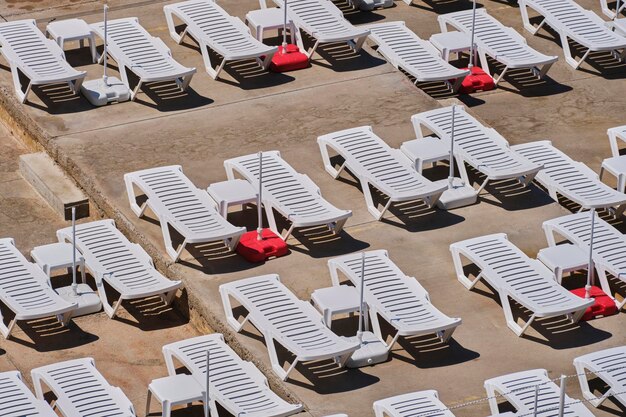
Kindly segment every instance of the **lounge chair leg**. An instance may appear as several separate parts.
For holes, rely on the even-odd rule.
[[[147,207],[147,201],[140,207],[137,203],[136,196],[134,190],[134,185],[130,177],[126,176],[124,179],[126,187],[127,194],[132,211],[140,218],[142,217]]]
[[[461,260],[461,254],[457,249],[452,249],[452,256],[456,274],[459,281],[470,291],[482,277],[482,272],[477,275],[474,280],[470,280],[465,274],[463,270],[463,266]]]
[[[476,192],[477,196],[478,195],[483,191],[489,180],[489,178],[486,178],[480,186]]]
[[[497,86],[499,82],[503,79],[508,69],[508,67],[505,67],[503,71],[499,75],[497,78],[494,78],[494,84]]]
[[[293,223],[292,223],[290,227],[284,235],[282,236],[281,237],[282,240],[285,241],[288,239],[295,227]]]
[[[224,308],[224,310],[227,321],[233,328],[237,333],[241,330],[246,323],[249,316],[246,316],[241,324],[234,316],[232,307],[228,293],[220,290],[220,294]]]
[[[140,80],[137,85],[133,90],[131,93],[131,101],[134,101],[142,86],[142,81]]]
[[[8,326],[4,324],[4,320],[2,315],[0,312],[0,332],[4,337],[5,339],[9,339],[13,328],[16,322],[16,319],[11,320]]]
[[[456,329],[456,327],[452,327],[441,332],[438,335],[443,343],[448,343],[453,334]]]
[[[537,27],[533,26],[530,22],[527,5],[524,3],[519,5],[524,27],[527,30],[533,35],[535,35],[541,28],[545,23],[546,21],[544,18]]]
[[[268,335],[264,333],[264,338],[266,343],[271,362],[272,368],[277,375],[285,382],[288,378],[288,374],[291,372],[298,362],[297,357],[286,372],[281,366],[280,366],[277,353],[274,339]]]
[[[581,364],[575,362],[576,371],[579,382],[583,396],[587,400],[595,407],[599,407],[607,398],[614,395],[614,391],[611,387],[599,398],[592,393],[589,386],[589,382],[587,376],[588,370]]]
[[[177,42],[177,44],[181,44],[182,43],[184,38],[187,33],[187,29],[186,27],[181,35],[180,35],[176,32],[175,25],[173,19],[173,17],[171,13],[166,12],[165,15],[168,28],[170,35],[171,36],[173,40]]]
[[[306,55],[310,58],[312,57],[318,47],[320,43],[319,39],[318,41],[317,39],[313,47],[309,49],[310,50],[306,52]]]
[[[151,401],[152,397],[152,393],[150,389],[148,389],[146,405],[146,409],[145,416],[148,417],[150,410]]]
[[[263,60],[261,65],[262,65],[263,70],[268,70],[272,61],[272,59],[274,55],[274,53],[273,53],[265,56],[264,60]]]
[[[359,38],[354,43],[354,48],[355,52],[359,52],[361,49],[364,43],[367,38],[367,36],[363,36]]]
[[[400,336],[399,332],[396,332],[396,333],[389,344],[387,344],[387,352],[390,352],[397,342]]]
[[[534,71],[538,77],[538,78],[543,79],[546,75],[553,64],[554,63],[544,64],[543,66],[538,72]]]
[[[333,229],[333,232],[335,235],[339,235],[343,229],[347,221],[347,219],[343,219],[336,222]]]
[[[508,294],[504,293],[500,293],[500,297],[506,320],[508,327],[520,338],[535,319],[535,315],[533,314],[523,327],[518,325],[514,319],[509,299]]]

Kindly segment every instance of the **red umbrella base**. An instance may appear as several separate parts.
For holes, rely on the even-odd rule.
[[[459,87],[459,92],[463,94],[468,94],[479,90],[482,91],[487,91],[495,89],[495,83],[493,78],[483,70],[479,67],[473,66],[469,75],[465,77],[460,88]],[[464,68],[465,70],[470,69],[468,68]]]
[[[236,252],[250,262],[256,263],[265,261],[271,257],[279,257],[287,254],[288,252],[287,244],[278,236],[269,229],[263,229],[262,234],[263,240],[257,240],[257,231],[251,231],[243,234],[236,248]]]
[[[309,67],[309,59],[307,55],[301,52],[297,46],[293,44],[288,44],[285,52],[283,52],[283,47],[279,46],[277,51],[273,57],[270,66],[271,71],[280,73],[302,69]]]
[[[596,303],[587,309],[581,320],[587,321],[596,318],[609,316],[617,313],[617,307],[613,298],[604,293],[600,287],[592,286],[590,291],[590,295]],[[585,288],[579,288],[577,289],[571,290],[572,293],[584,299],[586,291]]]

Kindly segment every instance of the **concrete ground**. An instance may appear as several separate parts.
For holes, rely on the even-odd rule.
[[[303,300],[315,289],[331,285],[326,262],[334,256],[364,249],[388,249],[391,258],[409,275],[415,276],[429,292],[433,303],[450,316],[464,319],[449,346],[422,339],[400,341],[387,363],[359,370],[337,371],[324,365],[299,366],[285,385],[316,417],[343,411],[351,415],[372,415],[371,403],[378,399],[420,389],[437,389],[443,402],[453,407],[485,396],[484,379],[521,370],[546,367],[552,377],[573,373],[572,359],[581,354],[625,344],[621,315],[572,326],[558,320],[544,320],[533,326],[525,337],[517,338],[507,327],[498,300],[486,285],[469,292],[456,281],[448,248],[451,242],[490,233],[502,232],[531,257],[546,244],[541,222],[570,212],[534,185],[523,191],[509,183],[489,186],[476,205],[449,212],[429,210],[418,204],[404,204],[394,208],[378,223],[367,212],[361,190],[348,173],[334,181],[323,169],[315,138],[323,133],[368,124],[394,148],[414,136],[409,116],[441,105],[424,93],[367,47],[360,55],[339,46],[325,47],[308,70],[285,74],[264,74],[247,63],[229,66],[223,80],[214,81],[203,71],[201,56],[192,42],[179,46],[170,39],[161,10],[166,1],[111,1],[111,18],[134,16],[154,35],[162,38],[182,64],[199,68],[188,93],[182,95],[166,84],[150,87],[134,102],[94,109],[82,98],[72,97],[60,88],[37,89],[27,105],[15,107],[36,125],[45,146],[94,200],[132,239],[141,243],[170,276],[184,279],[188,301],[178,304],[204,316],[219,331],[229,333],[217,289],[221,283],[267,273],[279,273],[283,282]],[[222,163],[227,158],[275,148],[298,171],[309,175],[330,202],[355,213],[338,239],[320,230],[301,231],[289,240],[291,254],[261,265],[250,265],[236,255],[215,254],[212,247],[195,247],[173,266],[165,256],[160,230],[151,212],[146,219],[138,219],[129,208],[123,184],[123,173],[155,166],[179,163],[198,188],[226,178]],[[626,101],[625,66],[602,54],[576,72],[561,59],[553,67],[546,81],[536,81],[522,73],[514,74],[495,91],[458,98],[513,144],[548,138],[562,150],[596,170],[609,151],[606,129],[621,124]],[[402,19],[423,39],[438,31],[437,14],[472,7],[470,2],[417,2],[412,8],[399,1],[393,8],[371,13],[349,12],[345,15],[355,23]],[[79,16],[90,22],[98,21],[100,2],[12,2],[0,0],[0,15],[8,20],[36,17],[42,30],[49,19]],[[481,5],[505,24],[515,27],[537,50],[562,57],[562,51],[552,32],[544,31],[534,38],[523,32],[517,5],[499,1],[483,1]],[[242,335],[226,336],[238,349],[242,345],[260,367],[268,369],[267,349],[257,331],[248,325]],[[99,76],[101,68],[90,63],[87,50],[69,50],[68,62],[89,72],[89,77]],[[221,4],[228,12],[243,18],[246,11],[258,7],[254,0],[235,0]],[[456,416],[479,416],[489,414],[486,401],[454,410]],[[599,416],[624,415],[626,410],[610,402],[593,412]],[[254,214],[250,211],[228,217],[236,224],[255,228]],[[355,320],[339,320],[336,330],[344,334],[355,331]],[[12,95],[10,73],[0,72],[0,88]],[[575,379],[568,380],[568,395],[582,398]],[[29,357],[33,351],[10,345],[5,350]],[[596,0],[585,0],[580,3],[600,13]],[[566,282],[566,286],[581,286],[582,274]],[[426,172],[434,178],[445,176],[445,169]],[[615,225],[626,231],[621,219]],[[450,96],[434,92],[437,99]],[[186,328],[176,336],[187,336]]]

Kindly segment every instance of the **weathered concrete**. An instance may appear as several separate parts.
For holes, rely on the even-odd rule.
[[[19,163],[20,173],[29,184],[33,187],[61,218],[68,220],[72,220],[72,208],[76,207],[76,218],[89,217],[89,203],[88,199],[82,191],[68,178],[64,172],[50,157],[47,153],[43,152],[36,153],[21,155],[19,159]]]
[[[544,220],[568,213],[536,187],[520,191],[502,183],[489,188],[477,205],[445,213],[409,204],[393,209],[382,222],[375,222],[367,213],[361,191],[349,174],[335,182],[322,168],[315,137],[331,131],[368,124],[393,147],[413,137],[409,115],[437,106],[434,100],[420,93],[404,76],[382,62],[370,49],[346,60],[318,59],[311,69],[285,75],[263,75],[247,80],[231,67],[225,81],[215,82],[201,72],[201,57],[195,48],[175,45],[168,36],[160,9],[165,2],[130,4],[111,9],[113,17],[136,15],[152,34],[162,37],[182,64],[199,67],[189,95],[163,100],[156,91],[140,95],[140,102],[92,109],[79,97],[56,101],[40,89],[28,106],[15,105],[11,99],[0,94],[7,111],[21,121],[23,136],[36,138],[86,191],[92,200],[128,234],[143,245],[170,276],[184,279],[190,317],[203,316],[217,331],[224,331],[234,347],[268,371],[267,349],[256,331],[249,325],[243,335],[233,335],[225,323],[217,286],[235,279],[272,272],[279,273],[284,283],[305,300],[315,288],[331,285],[325,261],[332,256],[367,248],[385,248],[406,273],[415,276],[430,292],[433,302],[449,315],[464,318],[450,346],[431,345],[419,339],[399,344],[388,363],[355,371],[334,372],[321,367],[300,366],[285,385],[268,376],[275,387],[285,386],[310,407],[314,416],[344,411],[354,415],[371,415],[372,400],[418,389],[438,389],[444,402],[453,405],[484,396],[483,380],[499,374],[545,366],[553,376],[573,373],[572,357],[603,348],[624,344],[622,315],[570,327],[554,319],[536,324],[525,338],[516,338],[506,327],[501,307],[487,286],[468,293],[455,279],[448,248],[454,241],[489,233],[506,232],[514,243],[533,257],[546,243],[540,227]],[[150,212],[146,220],[137,219],[128,208],[122,180],[123,173],[155,165],[182,164],[185,172],[199,188],[226,178],[221,163],[226,158],[267,149],[279,149],[285,159],[319,185],[324,196],[339,207],[355,211],[339,239],[316,235],[316,230],[297,234],[290,241],[291,255],[259,265],[249,265],[236,256],[217,256],[202,246],[185,255],[182,262],[172,265],[164,255],[160,230]],[[626,101],[623,65],[612,63],[600,73],[586,65],[576,72],[560,60],[552,69],[547,82],[504,82],[496,91],[461,97],[474,113],[493,126],[512,143],[548,138],[563,150],[597,170],[601,159],[609,155],[605,129],[621,123]],[[410,8],[398,1],[396,7],[372,13],[348,13],[348,17],[357,23],[402,19],[424,39],[437,30],[436,14],[471,7],[471,2],[418,3]],[[492,15],[523,33],[517,6],[490,0],[484,4]],[[82,4],[38,12],[37,16],[79,14],[89,21],[100,19],[96,5]],[[543,52],[563,56],[558,43],[546,31],[536,38],[525,35],[530,44]],[[97,77],[101,69],[88,63],[87,51],[69,51],[69,61]],[[257,3],[251,0],[238,0],[222,4],[228,11],[241,17]],[[455,411],[457,416],[480,416],[489,413],[485,402]],[[252,213],[234,214],[230,218],[236,224],[255,227]],[[337,332],[354,332],[355,321],[338,321]],[[0,88],[9,95],[10,80],[7,72],[0,79]],[[611,404],[611,410],[595,410],[598,416],[624,413]],[[568,384],[568,394],[581,398],[575,382]],[[596,0],[583,0],[582,4],[599,12]],[[580,276],[566,285],[580,286]],[[446,175],[436,170],[426,175]]]

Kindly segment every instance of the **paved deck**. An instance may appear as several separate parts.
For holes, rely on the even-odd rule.
[[[166,2],[111,2],[111,18],[135,15],[152,34],[165,40],[180,63],[199,68],[188,94],[177,96],[165,85],[140,94],[137,102],[92,109],[86,100],[39,90],[28,105],[18,107],[42,129],[45,145],[93,198],[135,240],[143,244],[170,276],[184,279],[189,298],[189,308],[207,317],[217,331],[227,331],[217,288],[223,282],[266,273],[279,273],[284,283],[305,300],[314,289],[330,285],[326,262],[332,256],[363,249],[387,248],[392,259],[408,274],[415,276],[430,293],[433,303],[449,315],[464,318],[449,346],[433,346],[422,340],[401,341],[387,363],[359,370],[338,372],[301,365],[285,385],[317,416],[339,412],[371,416],[371,403],[376,399],[420,389],[437,389],[444,403],[452,406],[484,396],[483,381],[493,376],[533,368],[547,368],[553,377],[574,372],[571,359],[581,354],[625,343],[621,315],[571,327],[552,319],[533,326],[526,337],[517,338],[506,326],[501,307],[489,289],[481,284],[471,293],[456,281],[448,248],[453,241],[501,231],[532,257],[546,244],[541,228],[542,221],[569,213],[534,185],[525,191],[503,186],[489,187],[476,205],[449,212],[429,211],[415,204],[392,209],[381,222],[375,222],[366,210],[363,196],[353,179],[347,175],[335,182],[323,169],[315,140],[318,135],[349,127],[369,125],[393,147],[413,137],[409,116],[440,105],[367,48],[357,56],[342,48],[327,48],[309,70],[284,75],[266,74],[243,75],[243,67],[229,68],[223,81],[214,81],[203,72],[201,56],[193,44],[178,46],[169,38],[161,8]],[[124,173],[157,165],[178,164],[199,188],[224,179],[223,159],[273,148],[300,172],[308,174],[330,202],[355,212],[339,239],[308,232],[289,239],[291,255],[259,265],[248,264],[236,256],[216,257],[200,248],[183,256],[182,262],[171,266],[164,254],[160,228],[154,221],[137,219],[129,209],[122,177]],[[626,97],[625,66],[596,56],[594,65],[575,72],[561,60],[552,67],[549,80],[531,85],[505,82],[495,91],[461,98],[473,113],[497,129],[511,144],[549,138],[561,149],[596,170],[610,151],[605,129],[622,124]],[[418,2],[412,8],[399,1],[394,8],[372,13],[348,13],[354,23],[402,19],[423,39],[438,31],[436,14],[471,7],[471,2]],[[51,17],[80,16],[91,23],[99,19],[98,2],[19,2],[0,1],[0,16],[10,20],[35,16],[43,28]],[[487,0],[483,5],[504,23],[517,29],[540,51],[562,57],[561,47],[547,31],[534,38],[523,32],[517,5]],[[245,347],[256,361],[267,369],[269,362],[265,345],[252,326],[231,341]],[[88,51],[68,51],[68,61],[96,77],[102,68],[90,64]],[[243,17],[246,10],[257,7],[254,0],[221,2],[230,13]],[[488,415],[487,403],[455,410],[457,416]],[[235,224],[255,227],[254,214],[247,213],[230,216]],[[625,411],[610,403],[607,409],[594,411],[599,416],[619,415]],[[9,71],[1,71],[0,86],[10,93]],[[339,323],[339,332],[351,332],[357,323],[347,320]],[[568,394],[580,398],[579,385],[570,379]],[[600,13],[598,1],[585,0],[580,3]],[[8,356],[17,348],[8,343]],[[28,349],[16,351],[28,358]]]

